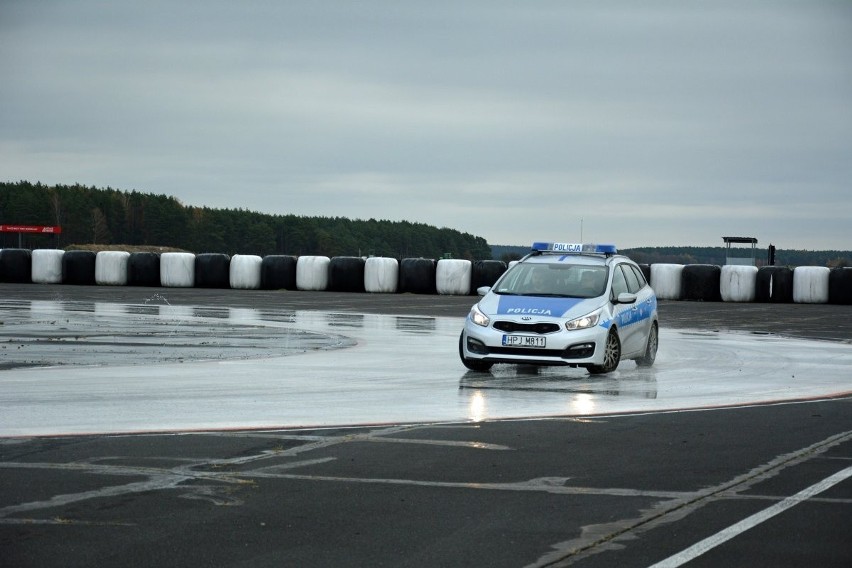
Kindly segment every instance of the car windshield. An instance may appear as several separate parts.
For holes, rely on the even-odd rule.
[[[494,293],[510,295],[545,296],[591,298],[603,295],[606,287],[608,270],[605,266],[592,266],[586,265],[522,263],[514,266],[500,281],[494,289]]]

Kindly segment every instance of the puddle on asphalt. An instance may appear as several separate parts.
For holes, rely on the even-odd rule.
[[[584,368],[496,365],[487,373],[468,372],[459,361],[457,347],[462,318],[384,315],[286,309],[172,305],[160,294],[140,302],[125,304],[82,302],[0,300],[0,374],[6,403],[0,413],[0,435],[52,435],[71,432],[125,432],[211,429],[309,427],[408,422],[474,421],[534,417],[574,417],[585,420],[613,413],[656,411],[771,402],[848,393],[852,350],[848,344],[799,340],[759,334],[662,328],[657,363],[648,369],[626,360],[612,374],[591,376]]]
[[[339,334],[301,330],[285,324],[294,324],[294,314],[290,310],[279,313],[242,308],[199,307],[170,305],[162,296],[157,295],[142,304],[122,304],[60,301],[8,301],[0,303],[0,369],[6,369],[71,365],[143,365],[197,361],[253,359],[296,355],[313,351],[345,348],[355,345],[356,341]]]

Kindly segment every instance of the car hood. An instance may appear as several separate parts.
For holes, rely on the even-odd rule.
[[[571,318],[583,316],[602,306],[605,302],[603,297],[589,298],[572,298],[502,295],[494,293],[488,293],[479,303],[479,307],[482,312],[491,317],[496,316],[550,318]]]

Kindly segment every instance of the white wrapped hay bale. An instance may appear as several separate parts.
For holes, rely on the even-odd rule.
[[[259,289],[261,284],[261,271],[262,257],[255,255],[240,255],[238,254],[231,257],[229,279],[230,287],[234,289]]]
[[[682,273],[685,265],[680,264],[661,264],[651,264],[651,285],[655,292],[658,299],[663,300],[680,300],[682,292]]]
[[[472,265],[471,261],[459,259],[440,259],[437,264],[436,269],[436,290],[438,294],[445,295],[466,295],[470,294],[471,281],[472,277]]]
[[[327,289],[329,272],[330,258],[326,256],[302,256],[298,258],[296,268],[296,286],[298,290],[309,291],[323,291]]]
[[[829,298],[829,283],[830,269],[826,267],[795,267],[793,273],[793,303],[827,303]]]
[[[175,252],[170,252],[161,254],[160,261],[160,278],[161,286],[166,287],[193,287],[195,282],[195,255],[191,253]]]
[[[32,282],[46,284],[58,284],[62,283],[62,262],[64,251],[55,249],[37,249],[32,251]]]
[[[95,264],[95,282],[99,285],[115,285],[122,286],[127,284],[128,264],[130,253],[125,251],[102,251],[97,253]]]
[[[721,297],[724,302],[751,302],[755,300],[756,287],[758,268],[754,266],[726,265],[721,268],[720,287]]]
[[[366,259],[364,271],[364,287],[366,292],[373,293],[394,293],[397,291],[399,275],[399,263],[395,258],[374,257]]]

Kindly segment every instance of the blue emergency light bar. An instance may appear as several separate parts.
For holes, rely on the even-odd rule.
[[[535,242],[532,246],[532,251],[543,252],[550,252],[566,254],[617,254],[617,249],[615,245],[607,244],[573,243],[541,242]]]

